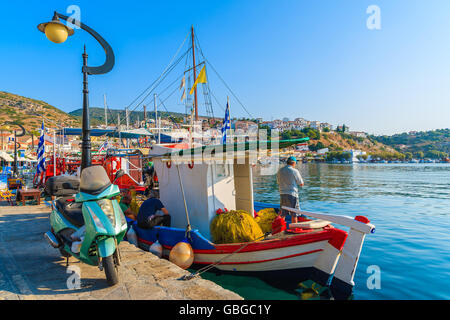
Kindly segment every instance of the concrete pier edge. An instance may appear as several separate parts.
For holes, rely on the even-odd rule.
[[[0,206],[0,300],[244,300],[241,296],[223,288],[213,282],[200,278],[196,278],[188,281],[178,280],[184,275],[189,273],[168,261],[142,250],[127,242],[121,242],[120,249],[122,260],[122,264],[119,268],[120,283],[112,287],[107,286],[105,276],[98,268],[81,263],[74,258],[70,258],[70,265],[66,268],[66,259],[61,256],[58,250],[51,247],[44,239],[43,233],[49,230],[49,220],[50,208],[42,204],[38,206]]]

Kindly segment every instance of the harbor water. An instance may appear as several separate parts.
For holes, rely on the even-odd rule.
[[[389,299],[450,299],[450,164],[320,164],[297,164],[306,185],[300,190],[301,209],[308,211],[352,216],[363,215],[369,218],[376,227],[376,232],[367,236],[362,250],[355,277],[354,300]],[[237,293],[247,299],[299,299],[299,295],[279,288],[274,288],[259,279],[208,272],[203,277]],[[275,175],[258,175],[259,169],[254,169],[254,183],[255,201],[279,203],[279,197]],[[373,277],[378,275],[379,282],[375,281]]]

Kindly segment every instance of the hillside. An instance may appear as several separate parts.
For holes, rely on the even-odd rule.
[[[352,149],[365,151],[368,154],[390,153],[395,154],[399,153],[395,149],[380,142],[370,137],[364,138],[355,136],[345,133],[332,131],[326,132],[320,132],[311,128],[307,128],[303,130],[292,130],[283,132],[281,138],[284,139],[310,137],[309,146],[310,151],[316,151],[320,149],[327,148],[331,151],[342,151]]]
[[[316,144],[320,142],[323,146],[331,151],[339,151],[352,149],[364,151],[368,154],[378,153],[385,152],[395,153],[394,148],[388,146],[382,143],[370,138],[366,138],[356,137],[347,133],[335,132],[332,131],[327,133],[321,133],[320,138]]]
[[[405,153],[411,153],[415,156],[419,157],[438,158],[448,156],[450,153],[450,129],[441,129],[439,130],[405,133],[388,136],[377,136],[372,138],[395,149],[400,152]]]
[[[51,127],[55,126],[55,122],[61,125],[70,126],[79,126],[80,124],[79,120],[53,106],[52,106],[45,102],[5,92],[0,91],[0,112],[1,126],[4,122],[13,121],[23,125],[28,132],[31,131],[36,130],[41,127],[43,116],[51,121],[47,121],[46,126]]]

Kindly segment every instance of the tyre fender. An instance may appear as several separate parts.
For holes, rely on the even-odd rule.
[[[112,237],[110,238],[109,238],[99,241],[97,245],[98,247],[98,255],[103,258],[107,257],[111,255],[115,252],[116,248],[115,241],[113,237]]]

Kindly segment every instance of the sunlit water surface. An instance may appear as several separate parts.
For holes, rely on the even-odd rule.
[[[367,236],[362,250],[355,277],[354,299],[450,299],[450,164],[356,164],[352,165],[332,164],[299,164],[298,167],[305,181],[305,186],[300,192],[301,208],[307,211],[353,216],[363,215],[369,218],[376,227],[376,233]],[[273,288],[262,281],[254,278],[218,274],[210,272],[201,275],[248,299],[300,299],[295,293]],[[259,168],[254,169],[254,192],[256,201],[275,203],[280,202],[275,175],[259,175]],[[371,275],[369,266],[378,266],[381,272],[381,289],[369,289],[368,280]]]

